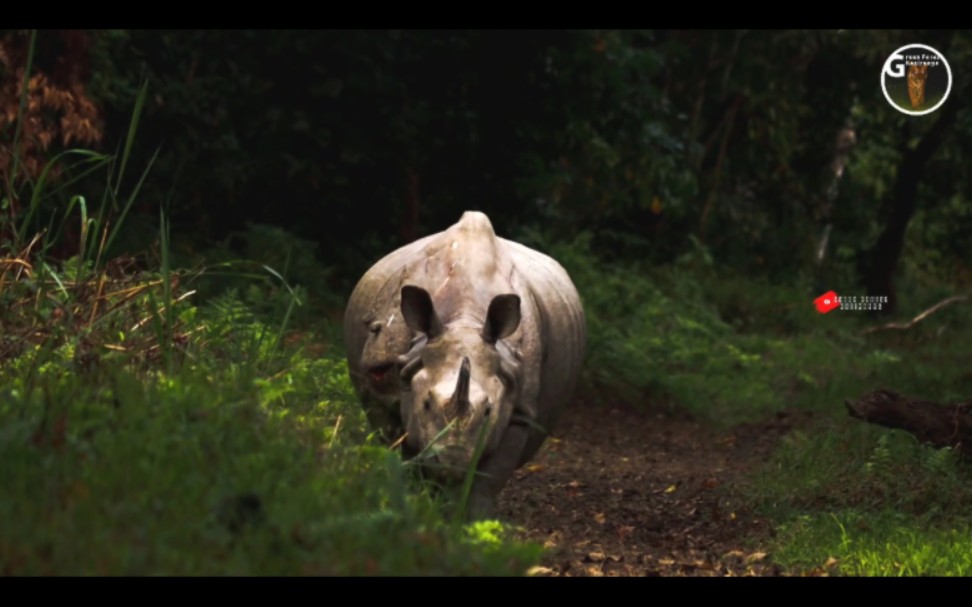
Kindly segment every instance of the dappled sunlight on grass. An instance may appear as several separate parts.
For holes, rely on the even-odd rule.
[[[893,511],[883,510],[865,514],[854,510],[843,510],[833,515],[806,515],[796,518],[782,527],[775,559],[780,563],[799,571],[827,570],[844,575],[865,576],[966,576],[972,573],[972,536],[967,523],[946,527],[926,525]]]
[[[5,479],[6,494],[1,519],[20,522],[0,536],[0,563],[5,574],[297,574],[522,573],[538,559],[537,547],[510,541],[484,542],[505,529],[499,523],[471,535],[443,519],[443,510],[416,480],[397,454],[370,442],[364,416],[351,391],[344,361],[305,358],[295,349],[264,372],[251,369],[232,378],[222,376],[221,361],[196,351],[193,366],[177,367],[171,375],[129,370],[119,361],[101,366],[96,377],[70,373],[71,357],[56,349],[44,359],[5,367],[0,376],[3,393],[0,475]],[[81,558],[92,538],[100,538],[97,559]]]

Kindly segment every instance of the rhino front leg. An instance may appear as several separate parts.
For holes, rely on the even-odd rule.
[[[494,455],[487,460],[480,468],[473,484],[467,505],[466,516],[468,520],[481,520],[495,517],[496,499],[517,467],[522,453],[526,445],[529,432],[527,426],[517,425],[509,426]]]
[[[377,430],[384,442],[391,443],[400,438],[403,433],[403,428],[400,414],[381,400],[366,394],[361,398],[367,418],[372,429]]]

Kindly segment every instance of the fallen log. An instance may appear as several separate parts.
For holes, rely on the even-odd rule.
[[[929,444],[937,448],[950,447],[954,448],[964,456],[972,458],[972,400],[944,405],[928,401],[913,399],[890,390],[876,390],[856,401],[846,400],[845,404],[851,417],[870,423],[889,428],[904,430],[917,437],[919,441]]]

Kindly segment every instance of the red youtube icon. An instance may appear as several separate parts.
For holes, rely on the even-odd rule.
[[[837,294],[833,291],[828,291],[814,300],[814,303],[818,312],[822,314],[827,313],[840,306],[839,300]]]

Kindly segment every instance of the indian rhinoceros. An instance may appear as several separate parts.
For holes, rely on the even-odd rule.
[[[579,294],[564,269],[552,258],[515,242],[497,237],[486,214],[467,210],[453,227],[402,247],[380,260],[363,276],[352,293],[344,317],[344,334],[351,380],[361,398],[370,422],[390,442],[404,438],[403,451],[407,458],[423,452],[422,460],[432,475],[447,481],[462,478],[470,467],[478,443],[483,450],[469,498],[469,513],[473,518],[491,515],[497,496],[515,469],[533,457],[574,390],[585,350],[586,322]]]

